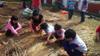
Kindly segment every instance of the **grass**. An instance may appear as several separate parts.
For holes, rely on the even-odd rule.
[[[80,19],[80,17],[76,15],[74,15],[72,20],[68,21],[65,19],[67,19],[67,15],[63,15],[59,12],[53,13],[55,12],[51,12],[47,10],[44,10],[43,13],[45,19],[48,20],[48,22],[53,24],[58,23],[62,25],[64,29],[65,28],[66,29],[68,27],[73,28],[79,35],[84,41],[87,45],[89,49],[88,54],[88,56],[98,56],[96,55],[100,56],[99,54],[100,52],[100,45],[98,43],[94,42],[95,34],[95,30],[98,25],[100,25],[100,22],[96,20],[92,19],[90,19],[86,18],[86,21],[84,23],[80,24],[78,24],[78,23]],[[12,38],[15,40],[11,41],[13,40],[8,41],[11,43],[7,45],[6,44],[5,51],[6,54],[7,52],[8,56],[10,51],[12,54],[20,55],[24,56],[21,54],[25,52],[26,55],[26,49],[25,51],[24,47],[26,47],[29,49],[30,49],[30,51],[32,51],[31,53],[35,53],[36,54],[32,56],[40,55],[39,54],[40,51],[42,53],[40,54],[46,55],[44,54],[48,53],[50,52],[48,52],[50,48],[47,48],[47,46],[42,45],[40,41],[39,43],[34,37],[33,33],[30,33],[32,34],[26,32],[26,34],[22,34],[24,35],[17,38],[16,37]],[[7,18],[8,20],[9,18],[8,16],[12,16],[8,13],[10,11],[10,9],[8,11],[7,8],[3,8],[5,9],[0,9],[1,10],[0,14],[4,13],[4,14],[9,15],[6,17],[3,15],[1,18],[0,16],[0,21],[3,21],[1,22],[0,22],[0,26],[2,29],[2,24],[6,22]],[[9,8],[11,8],[19,5],[17,4],[11,3],[7,3],[9,4],[8,7]],[[23,28],[23,31],[28,30],[26,27],[24,30]],[[30,48],[31,47],[34,47],[33,48],[33,50],[31,50]],[[56,45],[55,47],[54,50],[56,53],[55,48],[56,50]],[[18,46],[25,46],[23,47],[24,48]],[[15,42],[17,41],[21,43],[19,43]],[[38,48],[38,50],[34,49],[37,48]],[[31,46],[30,47],[27,47],[27,46]],[[24,19],[23,22],[25,22]],[[51,20],[52,20],[54,21],[49,21]],[[33,43],[34,41],[35,43],[35,44]],[[15,46],[15,48],[12,47]],[[50,53],[52,54],[53,54],[55,53]],[[56,18],[57,20],[54,19]],[[46,9],[48,9],[47,7]],[[6,13],[4,12],[8,12]],[[35,45],[36,43],[36,47]],[[38,52],[35,52],[36,51]]]

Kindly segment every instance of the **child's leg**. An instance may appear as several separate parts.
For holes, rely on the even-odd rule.
[[[73,10],[68,10],[69,12],[68,17],[69,21],[72,17],[73,15]]]
[[[96,41],[100,41],[100,33],[98,31],[96,34]]]
[[[26,4],[24,0],[23,3],[23,8],[26,8]]]
[[[8,38],[9,37],[15,35],[10,31],[12,30],[7,30],[5,34]]]

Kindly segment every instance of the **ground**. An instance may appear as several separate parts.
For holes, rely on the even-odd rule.
[[[4,33],[0,33],[0,44],[2,41],[6,41],[7,38],[7,40],[9,43],[10,44],[2,45],[1,43],[0,48],[0,56],[4,56],[6,54],[4,53],[9,53],[10,50],[14,50],[13,51],[17,48],[17,50],[19,50],[20,52],[18,52],[22,54],[22,51],[21,53],[22,50],[24,54],[23,56],[25,56],[26,53],[27,55],[28,56],[58,56],[60,47],[57,47],[59,46],[55,44],[53,45],[45,45],[43,40],[41,39],[40,34],[36,33],[31,33],[29,32],[27,23],[28,21],[24,19],[20,18],[21,19],[20,23],[21,22],[23,26],[24,24],[24,28],[21,30],[23,30],[21,36],[19,37],[6,38],[4,35]],[[67,20],[67,18],[68,16],[64,14],[63,15],[60,11],[58,12],[50,12],[49,10],[45,9],[43,9],[42,13],[44,16],[44,18],[48,23],[53,24],[58,23],[62,25],[64,29],[71,28],[73,28],[79,35],[84,41],[87,44],[88,48],[88,54],[86,55],[91,56],[100,56],[100,43],[98,43],[94,41],[95,37],[95,30],[98,25],[100,25],[100,24],[99,20],[96,20],[92,18],[86,18],[86,21],[84,23],[80,24],[79,25],[80,17],[80,16],[75,14],[72,19],[73,20]],[[10,17],[12,15],[18,15],[19,17],[19,13],[21,9],[19,5],[21,4],[18,3],[6,3],[9,4],[9,5],[3,8],[0,8],[0,25],[4,24]],[[22,56],[23,55],[20,55],[18,56]],[[13,48],[16,47],[15,49]],[[15,51],[17,52],[19,51]]]

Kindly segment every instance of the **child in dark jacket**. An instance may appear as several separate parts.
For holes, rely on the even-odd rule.
[[[86,44],[84,43],[82,39],[78,36],[74,30],[70,29],[69,29],[65,31],[65,39],[63,41],[62,46],[66,52],[67,52],[69,56],[86,56],[87,50]]]
[[[44,22],[43,15],[39,14],[38,10],[34,10],[32,18],[30,21],[30,27],[32,32],[35,32],[40,30],[40,25]]]

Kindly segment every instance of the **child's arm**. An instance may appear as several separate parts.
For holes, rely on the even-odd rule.
[[[45,22],[45,20],[43,18],[41,24]]]
[[[29,22],[29,26],[31,31],[33,32],[34,31],[32,27],[32,18]]]
[[[41,23],[37,26],[39,26],[46,21],[43,19],[42,19]]]
[[[41,22],[36,28],[38,31],[40,29],[40,25],[46,21],[44,20],[43,18]]]
[[[96,32],[96,41],[99,41],[100,39],[100,33],[98,32]]]
[[[15,30],[17,31],[21,29],[22,28],[21,24],[18,23],[18,28]]]
[[[85,53],[81,56],[87,56],[87,54]]]
[[[12,30],[10,31],[16,35],[18,35],[18,33],[9,22],[6,26],[7,29]]]
[[[52,34],[51,33],[47,33],[47,41],[49,41]]]

